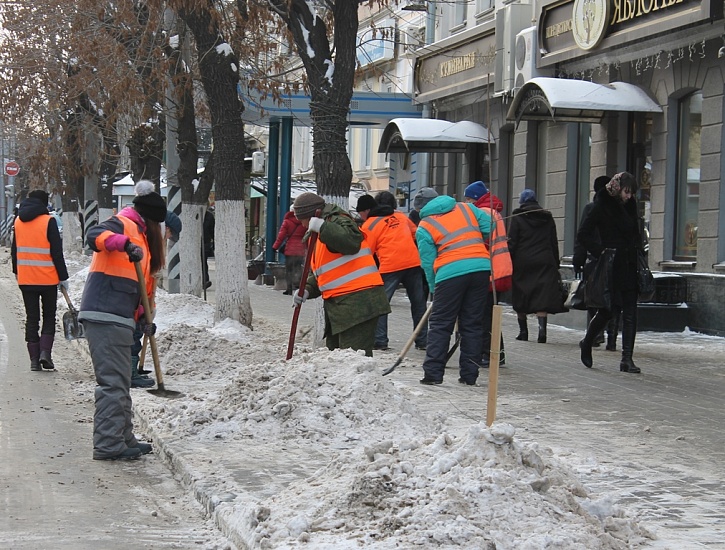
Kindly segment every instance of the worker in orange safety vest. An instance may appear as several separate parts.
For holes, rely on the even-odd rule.
[[[21,202],[14,224],[14,232],[11,246],[12,268],[23,296],[26,313],[25,338],[30,359],[30,371],[53,370],[55,367],[51,354],[54,341],[56,319],[58,288],[62,285],[68,291],[68,273],[63,254],[62,240],[55,218],[50,215],[48,209],[49,194],[45,190],[37,189],[30,192],[27,199]],[[42,303],[42,327],[41,324],[41,301]]]

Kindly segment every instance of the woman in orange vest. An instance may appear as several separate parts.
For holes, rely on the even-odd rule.
[[[294,295],[294,304],[300,304],[310,297],[322,297],[324,301],[326,346],[330,349],[343,349],[364,350],[367,356],[372,356],[375,330],[379,316],[388,314],[390,310],[382,279],[370,250],[359,227],[349,214],[337,205],[325,203],[324,199],[314,193],[307,192],[300,195],[294,201],[294,213],[304,227],[319,234],[312,256],[310,273],[307,280],[303,296]]]
[[[424,376],[420,383],[427,385],[436,385],[442,383],[450,338],[457,320],[461,337],[459,361],[460,383],[472,386],[476,384],[482,352],[482,340],[484,305],[489,282],[490,268],[489,252],[484,243],[490,232],[491,219],[488,213],[469,204],[456,202],[451,196],[440,196],[430,201],[421,211],[421,221],[415,234],[423,269],[434,296],[429,326],[426,356],[423,364]]]
[[[85,241],[94,252],[81,303],[79,318],[83,323],[90,351],[96,379],[93,445],[93,459],[100,460],[134,459],[152,451],[151,444],[139,442],[133,434],[132,403],[130,394],[133,333],[137,322],[143,315],[137,275],[134,262],[140,262],[145,279],[147,292],[151,292],[153,275],[162,268],[165,262],[164,245],[160,224],[166,218],[166,205],[164,199],[154,191],[154,183],[143,179],[136,184],[134,206],[124,208],[116,215],[88,230]],[[146,335],[154,335],[155,327],[154,323],[142,327]]]
[[[14,232],[11,246],[12,266],[23,297],[26,313],[25,338],[31,362],[31,371],[38,371],[55,368],[51,355],[55,332],[58,285],[68,289],[68,273],[63,254],[62,242],[56,221],[48,212],[49,193],[39,189],[30,192],[27,199],[21,202],[14,225]],[[42,328],[40,323],[42,302]]]

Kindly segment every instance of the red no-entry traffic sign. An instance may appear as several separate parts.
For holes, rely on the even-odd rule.
[[[18,163],[14,161],[8,161],[5,165],[4,170],[6,175],[11,176],[15,176],[19,173],[20,169],[20,167]]]

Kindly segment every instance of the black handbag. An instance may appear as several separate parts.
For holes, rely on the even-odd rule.
[[[637,272],[638,286],[639,300],[646,302],[652,299],[655,293],[656,287],[654,278],[648,266],[647,258],[643,250],[638,248],[637,251]]]
[[[611,310],[612,301],[611,284],[614,258],[616,249],[606,248],[596,261],[595,265],[586,280],[586,307]]]

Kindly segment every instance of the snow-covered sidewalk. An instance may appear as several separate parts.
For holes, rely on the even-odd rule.
[[[536,441],[532,434],[554,434],[555,426],[540,430],[541,416],[523,413],[534,401],[511,392],[502,384],[500,418],[490,429],[484,425],[487,371],[483,371],[477,387],[459,386],[455,369],[448,371],[444,386],[431,388],[418,385],[419,369],[411,368],[416,358],[408,359],[395,375],[383,378],[380,373],[397,357],[388,353],[369,359],[358,353],[311,348],[308,337],[299,339],[293,359],[284,361],[291,315],[288,297],[263,286],[252,291],[263,295],[265,306],[255,309],[254,331],[228,320],[212,327],[213,306],[193,297],[159,292],[157,317],[159,349],[166,388],[183,392],[181,399],[163,399],[141,390],[132,390],[140,431],[153,439],[157,454],[163,457],[204,504],[227,536],[240,547],[337,549],[352,548],[492,548],[503,549],[680,547],[658,539],[661,517],[644,517],[642,503],[635,503],[616,487],[620,478],[628,488],[638,483],[607,455],[598,458],[587,440],[580,448],[572,448],[565,439]],[[71,278],[78,303],[85,270]],[[515,362],[517,349],[507,343],[507,361]],[[723,350],[722,339],[712,339],[712,350]],[[716,523],[707,536],[716,536],[723,523]],[[641,480],[652,480],[653,471],[644,469]],[[81,391],[92,392],[92,377]],[[552,330],[567,337],[565,328]],[[612,444],[624,445],[625,437]]]

